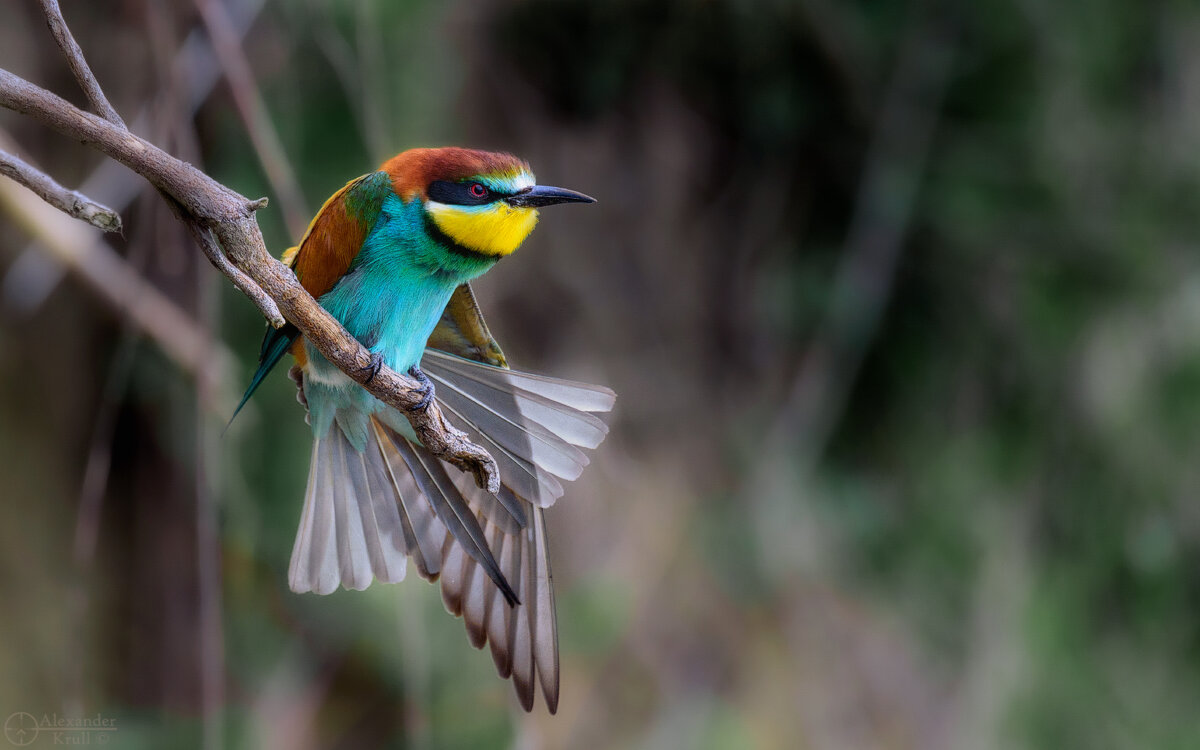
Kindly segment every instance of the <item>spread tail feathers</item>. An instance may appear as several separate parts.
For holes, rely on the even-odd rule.
[[[616,397],[606,388],[518,373],[427,349],[421,367],[436,382],[437,396],[451,421],[490,451],[498,462],[503,487],[495,497],[475,485],[469,476],[442,463],[422,447],[403,436],[406,418],[389,408],[370,417],[364,450],[358,451],[336,423],[314,444],[304,508],[289,571],[289,584],[295,592],[331,593],[339,586],[362,590],[375,578],[389,583],[402,580],[409,556],[423,578],[441,581],[444,602],[449,612],[464,618],[470,642],[479,649],[488,643],[499,674],[512,678],[522,706],[530,711],[538,685],[551,712],[556,711],[559,691],[559,660],[552,583],[543,510],[563,494],[561,480],[574,480],[589,461],[580,448],[593,448],[603,440],[608,428],[590,412],[609,411]]]

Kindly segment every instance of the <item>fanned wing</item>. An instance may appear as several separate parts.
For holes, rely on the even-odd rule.
[[[607,433],[607,426],[591,412],[609,411],[616,396],[607,388],[548,378],[484,365],[433,350],[426,350],[421,367],[437,386],[437,395],[452,423],[490,451],[500,466],[503,481],[518,495],[541,507],[548,507],[564,493],[560,480],[575,480],[589,461],[580,448],[595,448]]]
[[[574,479],[588,462],[580,447],[596,447],[608,429],[593,413],[611,409],[615,396],[607,388],[525,374],[427,349],[421,366],[434,381],[448,418],[491,450],[499,463],[503,489],[496,498],[477,487],[466,473],[450,468],[396,431],[406,418],[390,410],[371,417],[365,450],[357,453],[339,427],[315,442],[306,500],[289,576],[293,590],[329,593],[340,585],[361,590],[375,577],[390,582],[404,577],[404,556],[411,556],[420,574],[431,581],[440,578],[446,610],[464,619],[470,642],[478,648],[488,645],[500,676],[511,677],[523,708],[530,710],[539,687],[550,711],[556,711],[559,691],[559,661],[553,592],[543,509],[563,493],[559,480]]]
[[[497,517],[496,501],[462,472],[455,472],[454,483],[467,503],[476,511],[499,568],[516,593],[520,605],[506,609],[496,589],[454,538],[448,539],[442,581],[443,599],[449,612],[463,617],[470,641],[478,648],[488,643],[499,674],[512,678],[521,706],[530,711],[538,686],[551,712],[556,711],[559,692],[559,662],[555,608],[543,510],[563,493],[559,480],[574,480],[588,461],[579,447],[596,447],[607,432],[607,426],[591,413],[611,410],[616,396],[607,388],[522,373],[427,349],[421,367],[436,384],[438,398],[450,420],[489,449],[499,464],[502,483],[499,503],[505,511],[516,505],[521,510]],[[510,524],[522,519],[515,530]]]
[[[303,515],[291,565],[290,582],[293,590],[329,593],[338,587],[365,588],[373,576],[387,582],[404,576],[404,557],[409,555],[422,578],[440,581],[446,610],[463,618],[470,642],[478,649],[488,645],[500,676],[512,679],[522,707],[531,710],[538,687],[551,713],[557,710],[560,675],[555,606],[543,510],[563,494],[562,481],[576,479],[589,461],[581,449],[598,447],[609,429],[594,413],[610,411],[616,396],[607,388],[512,371],[488,329],[468,284],[457,288],[429,342],[421,367],[436,384],[437,396],[449,420],[490,451],[499,464],[502,486],[497,498],[478,488],[467,474],[448,467],[399,433],[406,418],[390,410],[371,418],[365,451],[357,453],[339,428],[316,442]],[[324,266],[309,268],[306,258],[328,253],[335,222],[321,225],[319,216],[297,252],[287,257],[314,296],[326,279]],[[330,285],[347,269],[354,258],[337,256],[344,265]],[[307,255],[311,237],[314,256]]]
[[[502,351],[490,333],[468,284],[458,287],[428,343],[422,369],[436,381],[438,397],[453,423],[490,449],[502,466],[501,502],[522,525],[513,533],[491,521],[492,513],[481,519],[489,544],[507,580],[511,582],[523,605],[507,609],[496,590],[452,541],[447,550],[447,570],[459,571],[443,578],[443,598],[448,610],[463,617],[471,643],[479,649],[488,643],[500,676],[512,677],[522,705],[528,710],[532,707],[535,675],[550,712],[556,711],[559,692],[559,661],[554,597],[542,507],[563,494],[557,479],[575,479],[589,461],[579,447],[596,447],[608,432],[605,424],[587,412],[610,410],[616,396],[608,389],[496,370],[509,367]],[[491,499],[460,472],[455,482],[473,507]],[[514,487],[527,493],[523,496],[514,493]]]

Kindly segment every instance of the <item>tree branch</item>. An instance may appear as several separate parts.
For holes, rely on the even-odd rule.
[[[57,0],[39,0],[45,15],[48,27],[64,55],[77,81],[87,97],[93,110],[106,120],[122,129],[127,129],[125,123],[109,102],[86,61],[81,49],[70,32],[63,16]]]
[[[0,150],[0,173],[28,188],[49,204],[73,217],[84,221],[106,232],[120,232],[122,228],[121,219],[117,212],[94,201],[80,193],[64,187],[42,172],[13,154]]]
[[[179,106],[181,115],[193,116],[209,96],[220,78],[220,66],[210,43],[201,29],[195,27],[185,37],[180,48],[166,54],[170,59],[158,60],[154,63],[164,71],[179,99],[173,106]],[[46,264],[41,249],[30,242],[6,270],[0,283],[0,304],[16,305],[19,310],[29,315],[44,303],[61,279],[61,269]],[[119,164],[110,160],[102,160],[78,186],[80,191],[99,200],[120,213],[128,208],[141,191],[142,180],[137,174],[126,170]],[[236,0],[231,5],[239,41],[257,19],[264,0]],[[148,132],[155,104],[147,100],[128,127],[134,132]],[[150,3],[145,6],[150,13],[169,11],[158,3]],[[166,35],[167,31],[148,29],[151,40]],[[14,287],[20,287],[19,293],[14,293]]]
[[[188,229],[193,238],[211,263],[233,283],[235,287],[248,296],[263,313],[273,327],[278,328],[284,324],[284,320],[275,303],[253,280],[234,265],[224,253],[214,237],[210,228],[203,225],[193,217],[169,194],[160,190],[160,195],[175,215]],[[249,205],[253,211],[266,205],[266,198]]]
[[[171,199],[193,233],[211,232],[228,262],[213,263],[250,297],[272,324],[281,327],[285,318],[296,326],[323,356],[381,401],[405,413],[422,443],[436,456],[473,475],[479,485],[494,493],[500,490],[495,459],[447,422],[436,402],[424,410],[411,411],[423,401],[420,384],[385,367],[371,378],[371,354],[299,284],[293,272],[269,254],[253,214],[263,203],[251,201],[120,126],[78,109],[59,97],[0,68],[0,105],[28,116],[65,135],[93,147],[138,173]],[[229,271],[231,264],[252,280],[257,290]],[[211,260],[217,253],[201,239]]]

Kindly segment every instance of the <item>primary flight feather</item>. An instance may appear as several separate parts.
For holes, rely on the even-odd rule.
[[[340,586],[361,590],[375,580],[394,583],[405,578],[409,557],[422,577],[441,581],[444,604],[452,614],[463,617],[473,646],[488,644],[500,675],[512,678],[522,707],[531,710],[536,684],[553,713],[559,698],[559,663],[553,591],[543,510],[563,494],[562,481],[575,480],[589,461],[582,449],[597,447],[608,428],[595,414],[611,410],[615,397],[610,389],[513,371],[488,331],[467,283],[518,248],[536,225],[540,206],[594,200],[574,191],[537,185],[527,164],[511,155],[455,148],[411,149],[385,162],[379,170],[353,180],[327,200],[298,246],[283,255],[305,288],[371,352],[375,362],[418,377],[437,398],[449,420],[492,454],[499,466],[501,489],[496,497],[477,487],[470,477],[436,459],[419,443],[404,414],[383,404],[330,363],[290,325],[267,333],[260,354],[260,364],[238,410],[286,352],[295,356],[314,439],[304,504],[289,571],[289,586],[296,592],[330,593]]]

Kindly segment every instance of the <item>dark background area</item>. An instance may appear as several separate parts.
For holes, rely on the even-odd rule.
[[[319,597],[290,594],[284,576],[300,511],[310,437],[289,380],[274,375],[226,436],[220,432],[251,371],[264,325],[253,307],[212,270],[155,194],[95,153],[4,110],[0,137],[62,181],[122,211],[125,237],[103,236],[0,184],[0,712],[112,717],[114,747],[1056,748],[1192,748],[1200,736],[1200,331],[1200,11],[1193,4],[776,0],[390,2],[63,0],[63,11],[114,105],[137,132],[246,195],[272,199],[258,216],[272,251],[288,248],[327,195],[405,147],[455,144],[510,151],[528,159],[541,181],[594,194],[597,205],[546,211],[530,241],[475,285],[490,326],[515,367],[610,385],[619,395],[610,436],[549,516],[562,645],[563,692],[559,715],[525,714],[430,586],[418,580]],[[83,104],[32,0],[9,0],[0,11],[0,66]],[[241,37],[249,74],[230,86],[210,48],[209,25],[227,15]]]

